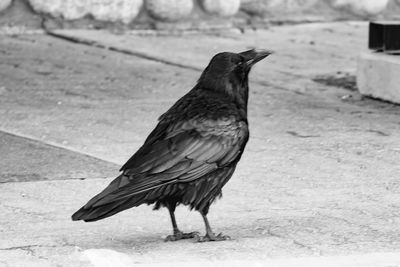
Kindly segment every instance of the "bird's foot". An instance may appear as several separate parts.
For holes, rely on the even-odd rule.
[[[208,233],[204,236],[200,236],[198,235],[195,237],[197,242],[202,242],[217,241],[231,240],[230,236],[220,234],[216,235],[213,233]]]
[[[168,235],[165,239],[164,241],[166,242],[171,241],[175,241],[183,239],[189,239],[194,238],[200,235],[198,234],[200,233],[196,232],[184,233],[180,231],[175,231],[173,235]]]

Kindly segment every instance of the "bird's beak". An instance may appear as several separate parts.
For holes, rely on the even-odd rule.
[[[266,57],[273,53],[273,52],[269,50],[257,49],[253,49],[239,53],[239,55],[243,56],[246,62],[247,66],[251,67],[252,66],[256,63],[260,61]]]

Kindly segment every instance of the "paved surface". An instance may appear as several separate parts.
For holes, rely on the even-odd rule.
[[[0,183],[28,181],[33,181],[59,179],[76,179],[107,178],[116,173],[117,165],[85,155],[76,153],[69,150],[46,144],[45,143],[22,137],[0,132],[0,152],[3,156],[0,162]]]
[[[107,259],[113,259],[114,266],[155,265],[183,266],[188,261],[198,265],[219,266],[221,261],[234,266],[249,260],[249,265],[292,266],[297,263],[304,266],[342,266],[400,266],[399,194],[400,190],[400,140],[399,106],[363,98],[356,92],[340,88],[355,73],[357,56],[366,45],[366,23],[339,23],[284,26],[240,34],[233,32],[216,35],[203,34],[176,36],[115,35],[98,31],[59,31],[51,35],[1,36],[0,41],[0,106],[1,152],[6,151],[7,165],[1,165],[0,208],[0,266],[106,266]],[[113,177],[118,173],[118,167],[140,146],[160,115],[179,97],[192,87],[212,54],[224,50],[241,51],[254,46],[272,49],[277,53],[259,64],[251,75],[250,118],[251,140],[235,175],[224,189],[224,198],[211,208],[210,219],[215,230],[232,236],[232,241],[198,244],[189,240],[166,244],[161,239],[171,232],[167,211],[152,211],[150,207],[139,207],[95,223],[71,222],[70,215],[110,181],[104,176]],[[177,212],[178,222],[183,230],[204,230],[200,215],[181,206]],[[32,168],[32,180],[21,182],[10,182],[6,175],[11,168],[18,174],[22,164],[28,165],[21,170],[26,181]],[[30,161],[22,151],[33,153],[44,160]],[[79,180],[71,169],[79,169],[86,180]],[[29,149],[31,142],[46,149]],[[59,175],[57,166],[61,161],[71,165],[61,166]],[[4,143],[20,149],[3,147]],[[61,180],[42,181],[54,177]],[[58,164],[44,163],[48,159]]]

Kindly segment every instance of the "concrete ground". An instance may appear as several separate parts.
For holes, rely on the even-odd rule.
[[[61,30],[45,35],[30,35],[0,36],[0,151],[2,156],[0,166],[0,266],[241,266],[245,264],[254,266],[400,266],[400,139],[399,106],[362,97],[355,91],[354,76],[358,54],[367,47],[367,24],[355,22],[332,23],[279,26],[263,30],[214,34],[201,33],[178,36],[141,35],[130,33],[119,35],[101,31]],[[224,198],[212,206],[209,218],[215,231],[230,235],[233,240],[213,243],[195,243],[191,240],[166,243],[161,239],[172,231],[166,210],[154,211],[145,205],[95,223],[71,222],[70,215],[117,176],[119,168],[142,143],[155,124],[158,116],[192,87],[212,55],[221,51],[242,51],[251,47],[273,49],[276,53],[257,65],[251,75],[249,110],[251,137],[247,148],[234,176],[224,189]],[[181,206],[176,212],[181,230],[205,232],[200,215]]]

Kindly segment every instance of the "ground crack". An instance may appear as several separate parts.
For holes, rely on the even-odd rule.
[[[20,250],[26,251],[27,253],[33,256],[35,256],[35,251],[31,248],[36,247],[40,247],[43,245],[27,245],[25,246],[18,246],[6,248],[0,248],[0,252],[2,249],[3,251]]]
[[[140,52],[135,52],[128,49],[124,49],[113,46],[109,46],[95,41],[82,39],[82,38],[67,36],[51,31],[45,31],[48,35],[53,37],[71,42],[90,46],[104,49],[130,55],[135,56],[164,64],[192,70],[201,71],[202,69],[194,66],[182,64],[176,62],[163,59]]]
[[[312,251],[313,253],[317,253],[318,255],[322,255],[322,251],[318,249],[311,246],[305,244],[301,242],[291,238],[274,233],[269,229],[268,228],[267,233],[271,236],[276,237],[281,239],[290,240],[297,246],[301,248],[303,248]]]

